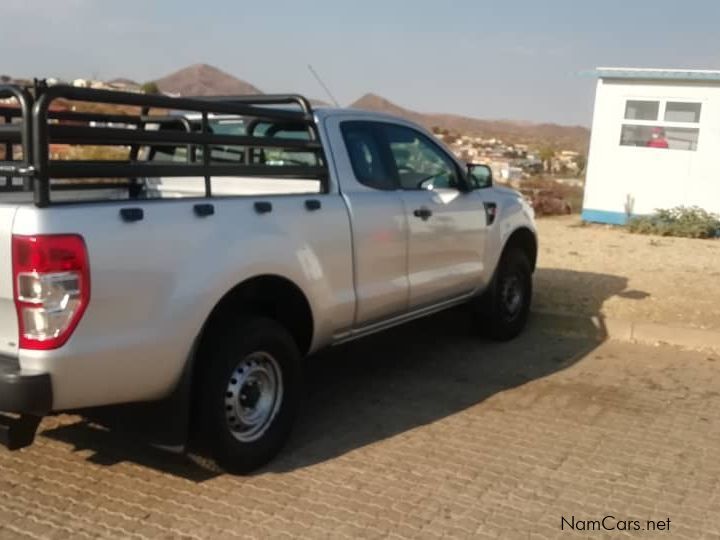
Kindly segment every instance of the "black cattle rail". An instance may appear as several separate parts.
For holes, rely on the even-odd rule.
[[[275,95],[204,97],[184,98],[72,87],[36,85],[32,90],[13,85],[0,85],[0,99],[17,102],[17,106],[0,106],[0,115],[5,121],[0,127],[0,148],[4,147],[5,155],[0,164],[0,178],[5,177],[4,185],[0,184],[0,191],[32,191],[35,204],[42,208],[51,204],[51,190],[128,187],[129,199],[138,196],[139,179],[149,177],[205,177],[205,197],[212,197],[211,177],[261,177],[320,181],[323,191],[327,190],[327,166],[310,102],[300,95]],[[230,146],[251,149],[283,149],[314,153],[317,165],[269,165],[253,162],[254,152],[248,151],[239,156],[238,162],[213,162],[210,150],[218,146]],[[51,159],[51,145],[119,146],[129,148],[127,160],[69,160]],[[58,100],[79,103],[138,107],[138,114],[130,114],[52,110],[51,105]],[[247,136],[212,133],[208,121],[216,116],[242,118],[249,127]],[[308,137],[302,140],[269,136],[254,136],[255,127],[261,122],[307,130]],[[185,161],[151,161],[139,159],[141,147],[156,149],[164,147],[187,147]],[[190,113],[199,120],[191,121],[179,114],[150,115],[152,109]],[[23,178],[22,185],[17,185],[12,179]],[[202,159],[196,159],[198,149],[202,149]],[[297,109],[287,109],[286,105],[295,105]],[[71,183],[54,180],[73,179]],[[161,128],[146,129],[153,124]]]

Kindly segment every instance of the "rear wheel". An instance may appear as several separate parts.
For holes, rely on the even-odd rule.
[[[284,328],[273,320],[262,318],[245,318],[215,333],[209,340],[202,357],[196,399],[197,413],[195,417],[197,443],[223,470],[235,473],[247,473],[262,466],[275,457],[287,440],[299,408],[301,392],[301,357],[294,340]]]
[[[483,332],[493,339],[501,341],[506,341],[514,338],[525,328],[528,318],[532,295],[532,271],[528,256],[521,250],[512,248],[503,254],[490,287],[480,300],[481,323]]]

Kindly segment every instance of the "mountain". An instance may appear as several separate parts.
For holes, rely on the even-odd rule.
[[[540,124],[502,120],[483,120],[459,115],[430,113],[422,113],[406,109],[376,94],[368,93],[350,105],[351,107],[396,115],[420,124],[429,129],[438,128],[461,134],[471,134],[489,138],[497,138],[516,143],[522,143],[540,146],[551,146],[561,149],[573,150],[586,153],[589,145],[590,130],[581,126],[566,126],[549,123]]]
[[[371,93],[367,93],[350,105],[350,107],[360,109],[384,113],[398,116],[420,123],[425,119],[425,115],[404,108],[378,95]]]
[[[155,81],[161,91],[165,93],[186,96],[235,95],[262,94],[258,88],[215,67],[205,64],[195,64],[175,72]]]

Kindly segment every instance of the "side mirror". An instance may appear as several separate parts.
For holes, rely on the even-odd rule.
[[[491,187],[493,183],[492,171],[488,165],[468,163],[467,166],[467,179],[468,185],[471,190]]]

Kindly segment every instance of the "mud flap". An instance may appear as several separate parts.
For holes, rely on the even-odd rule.
[[[28,415],[25,414],[17,416],[13,416],[5,414],[0,414],[0,444],[12,451],[21,449],[29,446],[33,444],[37,430],[42,419],[42,416]]]

